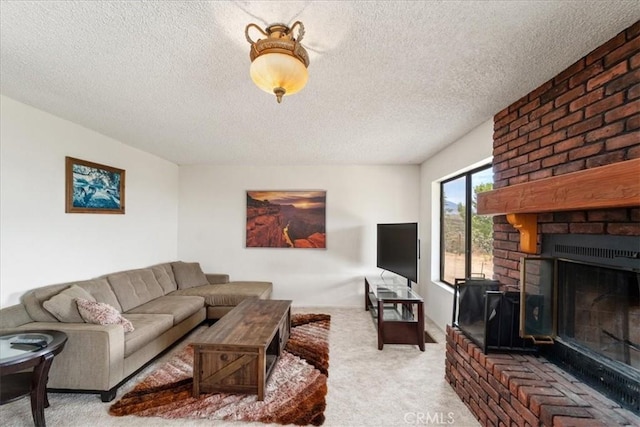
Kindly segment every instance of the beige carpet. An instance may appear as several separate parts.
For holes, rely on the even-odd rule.
[[[321,312],[331,315],[330,348],[330,371],[324,426],[336,427],[361,426],[414,426],[429,425],[476,426],[480,425],[444,379],[444,334],[432,325],[428,325],[427,330],[438,343],[426,344],[426,352],[420,352],[417,346],[399,345],[386,345],[382,351],[378,351],[376,330],[369,313],[360,308],[343,308],[316,307],[294,309],[294,312]],[[71,427],[100,426],[266,426],[261,423],[230,422],[205,420],[169,420],[160,418],[124,417],[113,417],[108,414],[110,403],[102,403],[97,395],[66,394],[52,393],[48,395],[52,406],[44,411],[48,427],[67,426]],[[23,399],[0,407],[0,426],[33,426],[28,398]],[[119,390],[118,399],[153,370],[153,365],[140,373]],[[168,353],[156,363],[162,363],[172,356]]]

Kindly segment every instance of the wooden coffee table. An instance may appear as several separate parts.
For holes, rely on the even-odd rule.
[[[245,299],[200,336],[199,341],[192,344],[194,349],[193,386],[193,396],[198,398],[201,393],[216,393],[221,392],[257,394],[259,400],[264,400],[266,383],[289,337],[291,325],[291,316],[290,312],[291,300],[275,300]]]

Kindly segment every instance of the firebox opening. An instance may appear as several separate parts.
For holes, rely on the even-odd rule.
[[[578,262],[560,261],[558,265],[559,275],[559,314],[558,335],[562,338],[586,347],[598,354],[640,370],[640,295],[638,273],[624,270],[586,264]]]
[[[634,284],[633,282],[633,278],[629,278],[630,281],[628,286],[629,292],[629,303],[630,307],[636,307],[640,306],[640,274],[636,274],[636,279]]]
[[[556,344],[544,351],[546,356],[563,367],[635,413],[640,413],[640,256],[640,241],[638,237],[620,236],[567,234],[567,235],[543,235],[543,254],[557,259],[558,319]]]

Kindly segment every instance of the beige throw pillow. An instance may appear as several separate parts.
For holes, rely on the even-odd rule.
[[[134,328],[131,322],[125,318],[113,307],[105,303],[100,303],[80,298],[77,298],[76,301],[79,312],[83,319],[88,323],[104,325],[111,324],[119,324],[123,326],[125,332],[132,332]]]
[[[76,285],[72,285],[43,303],[43,307],[61,322],[70,323],[85,323],[79,312],[75,300],[78,298],[82,298],[89,301],[95,301],[92,295],[82,288]]]
[[[209,285],[208,281],[198,262],[188,263],[179,261],[172,264],[172,266],[178,289],[186,289],[198,286]]]

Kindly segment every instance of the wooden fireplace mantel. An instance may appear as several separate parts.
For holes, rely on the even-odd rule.
[[[628,207],[640,206],[640,158],[621,162],[506,187],[478,194],[477,213],[483,215],[507,215],[507,220],[521,232],[521,251],[528,253],[536,253],[537,213],[564,211]]]

